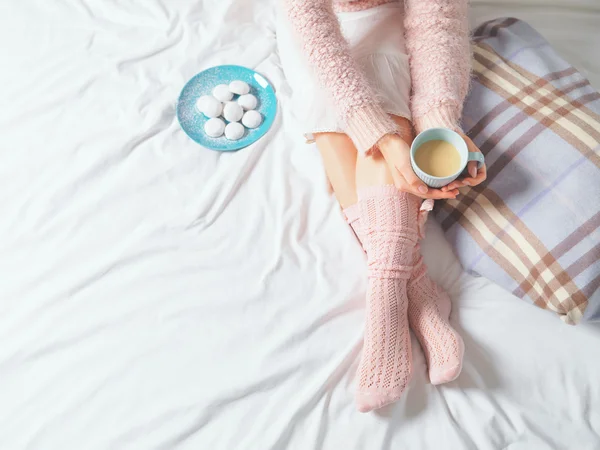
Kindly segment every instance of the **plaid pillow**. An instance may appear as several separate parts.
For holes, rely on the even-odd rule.
[[[474,33],[474,80],[471,93],[466,103],[463,119],[464,128],[486,156],[489,177],[483,185],[467,190],[456,200],[438,203],[436,215],[465,268],[491,279],[520,297],[559,314],[564,321],[573,324],[585,320],[600,320],[600,117],[600,96],[580,73],[558,56],[546,41],[526,23],[510,18],[491,21],[480,26]]]

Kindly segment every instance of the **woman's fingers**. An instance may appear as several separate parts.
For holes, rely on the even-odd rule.
[[[469,176],[456,180],[445,186],[440,189],[445,192],[449,190],[458,189],[462,187],[467,186],[473,187],[478,185],[485,181],[487,174],[485,164],[481,169],[476,170],[475,176]]]
[[[462,180],[458,179],[441,188],[442,191],[444,192],[461,188],[461,187],[465,186],[465,184]]]
[[[467,171],[472,179],[477,177],[477,164],[479,164],[475,161],[470,161],[467,166]]]
[[[394,181],[395,186],[401,191],[410,193],[424,199],[442,199],[455,198],[458,193],[458,189],[450,190],[445,192],[439,189],[428,188],[423,181],[419,179],[413,171],[411,167],[405,168],[390,167],[391,174]],[[425,192],[420,188],[425,187]]]
[[[414,172],[410,165],[403,162],[402,166],[398,168],[400,172],[410,187],[411,192],[417,195],[422,196],[428,193],[429,188],[426,185]]]
[[[394,170],[398,170],[404,181],[403,186],[398,187],[403,190],[421,196],[427,193],[428,189],[424,182],[418,178],[412,169],[410,159],[410,148],[403,139],[396,135],[390,135],[380,145],[381,151],[393,175]]]
[[[465,177],[462,181],[467,185],[471,186],[475,186],[481,183],[486,179],[487,175],[487,169],[484,163],[481,168],[477,168],[478,164],[475,160],[468,163],[467,170],[469,177]],[[481,150],[477,146],[466,134],[460,133],[466,143],[468,147],[468,151],[471,152],[481,153]]]
[[[471,186],[475,186],[480,184],[487,179],[487,169],[485,165],[483,165],[477,172],[476,177],[469,177],[462,180],[466,183],[470,183],[467,185]]]
[[[456,189],[445,191],[438,189],[427,187],[423,181],[419,179],[413,171],[411,167],[409,167],[399,171],[405,180],[408,189],[406,191],[411,193],[421,198],[428,199],[442,199],[455,198],[459,191]]]
[[[439,189],[430,189],[427,195],[422,198],[438,200],[441,199],[455,199],[459,192],[457,189],[445,192],[444,192]]]
[[[389,168],[394,184],[399,190],[404,191],[406,190],[406,183],[403,177],[400,173],[397,168],[393,166],[389,166]]]

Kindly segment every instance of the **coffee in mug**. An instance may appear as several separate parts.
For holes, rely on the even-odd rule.
[[[416,175],[431,188],[439,188],[452,182],[464,171],[469,161],[476,161],[480,169],[484,163],[484,155],[479,152],[470,152],[464,139],[457,133],[449,129],[441,128],[431,128],[420,133],[412,142],[410,154],[412,167]]]
[[[416,150],[414,158],[416,163],[419,168],[428,174],[435,177],[447,177],[452,175],[461,169],[461,156],[457,149],[449,142],[442,140],[432,140],[424,143]]]

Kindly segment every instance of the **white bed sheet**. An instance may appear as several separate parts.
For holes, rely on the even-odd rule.
[[[0,449],[370,449],[597,449],[600,445],[600,328],[566,326],[552,315],[525,304],[488,281],[464,274],[435,223],[423,246],[434,276],[453,295],[453,320],[467,342],[464,371],[458,381],[439,388],[427,384],[422,353],[414,344],[415,376],[409,390],[396,406],[366,416],[355,411],[352,394],[364,319],[364,260],[328,191],[317,154],[302,145],[288,110],[289,92],[277,62],[272,3],[246,0],[83,0],[75,2],[20,1],[0,3],[0,37],[3,44],[0,99]],[[188,140],[174,119],[174,102],[185,81],[202,69],[225,62],[255,67],[276,85],[282,111],[272,131],[257,144],[233,155],[205,151]],[[570,30],[584,40],[595,30],[577,26]]]

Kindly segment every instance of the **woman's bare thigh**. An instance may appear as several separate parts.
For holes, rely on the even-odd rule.
[[[368,157],[360,156],[352,141],[347,135],[340,133],[316,133],[315,140],[322,158],[326,173],[338,201],[343,209],[357,203],[357,186],[381,185],[392,184],[393,180],[383,157],[377,152]],[[406,118],[391,116],[399,125],[404,136],[410,135],[412,140],[413,133],[411,124]]]

